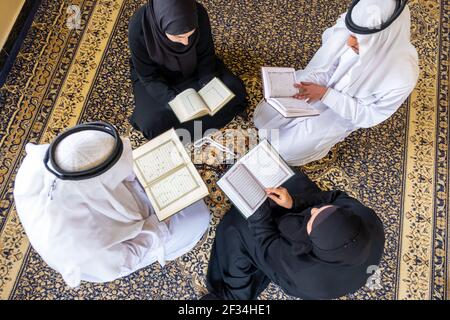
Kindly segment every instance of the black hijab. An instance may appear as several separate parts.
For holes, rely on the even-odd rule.
[[[148,54],[152,60],[172,71],[178,71],[182,73],[184,77],[189,77],[195,72],[197,65],[197,55],[196,48],[199,38],[198,23],[197,4],[195,0],[150,0],[146,7],[142,22],[144,37]],[[186,46],[180,43],[173,42],[167,38],[166,33],[173,35],[178,35],[186,33],[196,29],[194,33],[189,39],[189,44]]]
[[[292,244],[290,253],[280,254],[279,263],[283,271],[277,271],[279,283],[288,294],[306,299],[334,299],[356,291],[365,285],[370,274],[368,267],[379,265],[384,247],[384,234],[382,222],[373,211],[347,196],[340,195],[334,201],[326,201],[323,205],[330,203],[337,208],[331,213],[322,212],[313,223],[312,233],[308,235],[306,226],[311,216],[311,207],[300,213],[285,214],[280,218],[278,226],[283,238]]]
[[[304,261],[314,261],[327,264],[346,266],[353,266],[362,264],[366,261],[370,252],[370,238],[366,227],[360,217],[345,209],[335,206],[331,206],[319,215],[314,222],[312,232],[308,236],[307,227],[308,222],[311,217],[311,208],[306,212],[294,214],[290,214],[283,217],[278,225],[280,231],[285,239],[289,241],[293,255],[301,256]],[[306,259],[305,255],[310,255],[310,259]]]
[[[346,266],[355,266],[363,264],[367,259],[370,253],[370,248],[371,240],[367,228],[364,224],[359,216],[343,208],[335,207],[334,210],[327,215],[323,212],[324,220],[318,225],[314,224],[312,231],[309,237],[312,243],[312,252],[315,257],[323,263]]]

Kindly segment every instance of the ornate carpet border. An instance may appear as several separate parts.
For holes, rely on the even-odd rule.
[[[86,96],[89,91],[97,69],[101,60],[115,24],[124,0],[99,0],[95,5],[91,16],[87,23],[74,59],[70,66],[66,77],[48,120],[45,125],[44,134],[37,142],[46,143],[62,130],[76,124],[82,112]],[[26,256],[22,254],[16,258],[6,263],[2,255],[0,265],[8,267],[1,270],[0,293],[0,299],[5,299],[9,297]],[[17,216],[14,209],[8,215],[0,236],[0,243],[8,243],[12,230],[21,230]],[[14,246],[17,252],[28,252],[29,243],[24,235]],[[61,3],[60,11],[55,21],[61,23],[61,18],[65,20],[67,3]],[[68,32],[64,41],[70,41]],[[43,61],[36,60],[36,66]],[[52,54],[44,50],[43,54]]]
[[[448,220],[448,106],[448,86],[443,85],[448,81],[448,61],[449,35],[448,24],[449,8],[448,1],[412,1],[411,6],[416,13],[424,14],[420,18],[426,22],[427,30],[414,30],[418,33],[428,35],[417,40],[429,42],[416,47],[421,48],[420,57],[421,74],[418,85],[410,99],[408,142],[406,158],[402,220],[400,237],[401,241],[399,256],[398,299],[446,299],[447,257],[446,251]]]

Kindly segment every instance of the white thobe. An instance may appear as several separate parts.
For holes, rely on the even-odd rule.
[[[136,179],[132,167],[131,147],[128,139],[124,139],[124,149],[122,157],[111,169],[96,178],[80,181],[62,181],[46,170],[43,163],[43,157],[49,145],[27,145],[27,154],[17,175],[14,194],[18,215],[32,246],[48,265],[60,273],[67,284],[72,287],[78,286],[82,280],[93,282],[107,282],[130,274],[157,261],[162,265],[167,261],[175,259],[192,249],[203,235],[209,226],[210,214],[209,210],[203,201],[198,202],[179,213],[166,222],[159,222],[143,189]]]
[[[410,86],[398,89],[393,83],[391,88],[396,88],[362,98],[356,98],[344,93],[350,82],[349,70],[358,62],[358,55],[348,48],[327,73],[310,73],[305,77],[302,70],[298,71],[296,75],[298,82],[312,82],[329,88],[322,100],[311,104],[322,113],[318,116],[303,118],[285,118],[267,103],[263,102],[259,104],[255,112],[254,121],[255,125],[259,130],[260,139],[268,139],[290,166],[300,166],[321,159],[328,153],[333,146],[342,141],[354,131],[360,128],[368,128],[376,125],[388,119],[401,105],[407,98],[412,90]]]

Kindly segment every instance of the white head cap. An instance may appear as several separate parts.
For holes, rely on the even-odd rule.
[[[396,0],[362,0],[354,7],[351,18],[353,22],[358,26],[373,29],[381,28],[379,27],[386,22],[394,15],[396,6]]]
[[[62,170],[70,172],[76,172],[91,169],[105,162],[112,153],[115,145],[115,139],[109,134],[104,132],[93,130],[89,130],[72,134],[63,139],[57,146],[55,152],[55,162]]]

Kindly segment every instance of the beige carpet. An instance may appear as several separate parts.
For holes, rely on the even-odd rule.
[[[210,231],[193,251],[162,268],[155,264],[124,279],[105,284],[84,283],[77,289],[69,289],[58,274],[50,269],[31,248],[16,215],[12,194],[15,175],[24,155],[24,147],[27,142],[47,142],[63,129],[88,120],[107,120],[118,126],[124,135],[130,135],[135,147],[145,142],[139,134],[131,130],[128,122],[133,106],[128,63],[127,26],[130,17],[145,0],[77,0],[63,1],[44,0],[6,84],[0,91],[0,295],[3,299],[192,299],[203,293],[205,272],[216,225],[230,206],[215,184],[216,178],[212,172],[202,171],[203,176],[211,191],[211,197],[207,200],[213,215]],[[421,76],[417,88],[408,102],[387,122],[375,128],[358,131],[336,147],[324,160],[301,168],[325,189],[339,188],[347,191],[375,210],[383,220],[387,238],[385,253],[382,264],[382,289],[374,291],[364,288],[348,299],[447,299],[450,293],[448,216],[449,196],[449,26],[450,6],[448,0],[414,0],[410,3],[413,19],[413,41],[420,54]],[[233,70],[246,80],[252,108],[260,97],[259,67],[265,65],[304,67],[320,45],[320,36],[324,29],[334,23],[339,14],[345,11],[349,1],[303,0],[202,0],[211,16],[217,52]],[[69,30],[66,26],[68,4],[78,4],[81,9],[81,29]],[[278,287],[271,285],[262,295],[262,299],[289,299]],[[228,128],[252,128],[252,124],[236,119]]]

